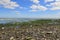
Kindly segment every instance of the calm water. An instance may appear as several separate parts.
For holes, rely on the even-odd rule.
[[[0,24],[3,24],[13,22],[25,22],[33,20],[34,20],[36,19],[24,18],[19,18],[21,19],[15,18],[17,19],[11,19],[7,20],[9,19],[5,19],[1,20],[0,18]]]

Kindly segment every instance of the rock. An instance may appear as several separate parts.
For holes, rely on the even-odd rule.
[[[56,39],[59,40],[60,40],[60,39]]]
[[[11,37],[10,40],[15,40],[14,37]]]
[[[34,40],[36,39],[32,39],[30,40]]]
[[[3,26],[2,29],[5,29]]]

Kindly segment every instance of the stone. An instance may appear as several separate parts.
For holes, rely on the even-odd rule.
[[[14,37],[11,37],[10,40],[15,40]]]
[[[5,29],[3,26],[2,29]]]

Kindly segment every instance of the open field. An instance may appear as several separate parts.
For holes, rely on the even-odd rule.
[[[36,20],[36,21],[22,22],[23,23],[18,22],[13,24],[9,23],[4,24],[0,24],[0,40],[60,40],[60,20]]]

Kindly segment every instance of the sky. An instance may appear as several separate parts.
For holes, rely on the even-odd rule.
[[[0,0],[0,18],[60,18],[60,0]]]

